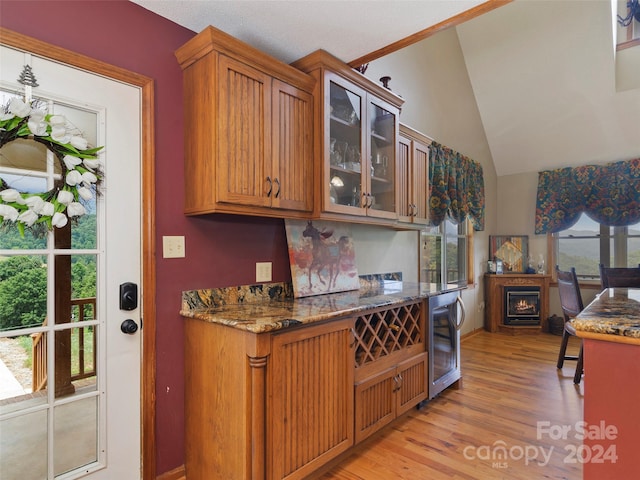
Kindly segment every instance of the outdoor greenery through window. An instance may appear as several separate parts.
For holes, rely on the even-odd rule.
[[[421,262],[420,281],[430,283],[454,284],[458,285],[467,283],[468,277],[468,235],[471,230],[468,221],[456,224],[448,217],[440,226],[427,228],[422,231],[421,238]]]
[[[640,223],[626,227],[609,227],[601,225],[583,214],[575,225],[554,235],[555,254],[556,262],[562,271],[574,267],[579,278],[587,280],[599,280],[599,264],[618,267],[637,267],[640,262]]]

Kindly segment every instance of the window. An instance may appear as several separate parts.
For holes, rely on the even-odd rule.
[[[473,264],[469,260],[471,237],[473,231],[468,221],[457,224],[448,218],[438,227],[428,227],[421,232],[421,257],[420,278],[421,282],[441,284],[452,284],[459,285],[472,283],[472,273],[469,266]]]
[[[598,265],[602,262],[605,266],[634,267],[640,263],[640,223],[626,227],[608,227],[601,225],[583,214],[575,225],[554,235],[554,257],[561,270],[567,270],[574,266],[580,279],[599,279],[599,272]]]
[[[638,5],[638,0],[614,0],[616,5],[616,41],[618,50],[626,48],[640,44],[640,8]]]

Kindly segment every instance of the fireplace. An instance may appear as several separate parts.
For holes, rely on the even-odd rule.
[[[490,332],[500,332],[512,335],[531,334],[548,331],[549,301],[549,287],[551,275],[543,274],[508,273],[503,274],[485,273],[485,328]],[[510,315],[506,314],[509,310],[507,294],[510,290],[509,300],[515,293],[515,302]],[[537,308],[526,305],[537,300]],[[537,310],[537,314],[533,313]]]
[[[504,286],[504,317],[503,321],[504,325],[518,326],[519,325],[540,325],[541,319],[540,311],[541,309],[540,286]]]

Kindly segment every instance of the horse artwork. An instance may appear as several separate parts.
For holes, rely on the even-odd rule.
[[[355,262],[355,253],[349,225],[335,222],[286,220],[285,225],[287,233],[289,253],[295,297],[300,297],[358,289],[360,285]]]

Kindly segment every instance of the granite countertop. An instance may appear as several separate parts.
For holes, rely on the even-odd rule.
[[[293,291],[291,285],[286,283],[275,283],[216,289],[196,290],[183,292],[181,316],[221,324],[255,333],[263,333],[281,329],[296,325],[313,323],[354,314],[370,309],[419,300],[448,291],[455,291],[464,288],[455,286],[404,282],[392,276],[387,278],[381,277],[360,278],[361,289],[350,291],[299,298],[293,298]]]
[[[611,288],[605,290],[596,297],[572,322],[578,336],[585,338],[592,338],[621,343],[631,343],[640,345],[640,289],[630,288]]]

